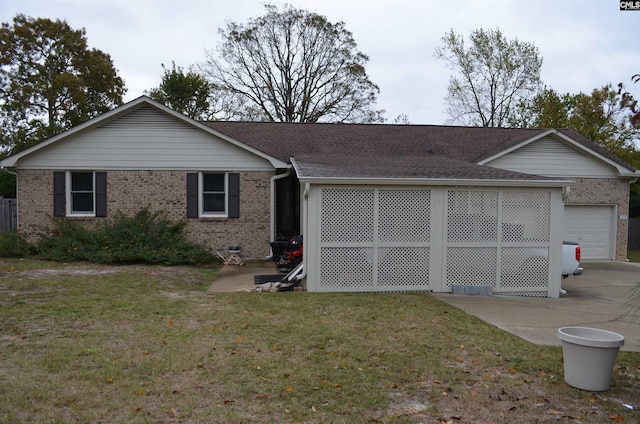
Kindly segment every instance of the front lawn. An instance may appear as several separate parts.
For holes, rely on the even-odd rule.
[[[137,266],[112,267],[89,265],[62,266],[45,261],[0,260],[0,423],[276,423],[424,423],[637,422],[640,392],[640,353],[620,352],[612,389],[601,394],[572,389],[563,382],[561,347],[537,346],[502,331],[425,294],[323,294],[299,292],[205,294],[216,269],[184,267]],[[628,410],[623,404],[635,405],[636,411]]]

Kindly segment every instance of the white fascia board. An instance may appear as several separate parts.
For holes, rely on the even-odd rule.
[[[422,178],[357,178],[335,177],[300,177],[299,182],[320,185],[392,185],[396,186],[400,185],[411,186],[447,186],[498,187],[543,187],[548,188],[573,186],[575,182],[571,180],[519,180],[471,179],[444,179]]]
[[[146,104],[190,125],[222,139],[232,144],[258,156],[270,162],[274,168],[287,168],[291,167],[287,163],[244,144],[221,133],[199,122],[194,120],[163,105],[146,96],[142,96],[125,104],[83,123],[25,150],[0,161],[0,168],[5,167],[11,167],[15,166],[19,159],[32,153],[73,135],[91,128],[99,126],[128,113]]]
[[[631,171],[625,167],[615,162],[595,151],[576,141],[570,137],[555,129],[550,129],[533,137],[508,148],[498,153],[474,163],[480,165],[486,165],[490,162],[505,155],[521,148],[537,140],[545,137],[551,135],[555,136],[563,141],[568,143],[587,154],[592,156],[602,161],[615,168],[622,177],[630,177],[632,178],[640,176],[640,171]]]

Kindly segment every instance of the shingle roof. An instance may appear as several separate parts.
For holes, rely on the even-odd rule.
[[[335,176],[354,177],[358,176],[403,177],[489,179],[497,178],[512,179],[544,179],[473,164],[527,140],[543,135],[548,129],[487,128],[483,127],[463,127],[428,125],[335,124],[323,123],[230,122],[211,121],[202,123],[260,151],[284,161],[295,157],[301,172],[311,173],[315,176]],[[631,166],[573,131],[561,130],[564,135],[611,160],[633,171]]]
[[[372,156],[330,155],[324,155],[302,154],[292,158],[299,178],[309,177],[320,178],[403,178],[469,180],[525,180],[529,181],[552,180],[549,178],[509,171],[497,168],[472,164],[468,162],[448,158],[431,154],[413,155]]]
[[[319,154],[343,154],[399,156],[409,156],[427,152],[437,155],[469,162],[473,162],[486,153],[497,148],[503,149],[547,131],[542,129],[519,129],[410,125],[288,123],[263,122],[215,122],[204,122],[204,124],[235,139],[283,160],[300,153]]]

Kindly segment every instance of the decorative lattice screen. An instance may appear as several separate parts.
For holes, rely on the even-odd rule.
[[[349,290],[428,290],[429,280],[431,213],[431,191],[420,189],[326,189],[322,190],[321,223],[321,288],[328,290],[338,289]]]
[[[550,216],[551,199],[549,191],[485,190],[452,190],[447,190],[447,214],[445,252],[446,259],[445,286],[450,288],[453,284],[468,285],[491,286],[496,293],[510,293],[530,295],[545,294],[549,283],[549,262]]]
[[[321,193],[319,232],[320,246],[319,255],[320,262],[319,289],[326,291],[376,291],[423,290],[450,291],[452,284],[492,286],[495,293],[509,293],[527,295],[546,295],[549,282],[549,264],[551,192],[546,190],[423,188],[322,188]],[[434,192],[439,200],[434,204]]]

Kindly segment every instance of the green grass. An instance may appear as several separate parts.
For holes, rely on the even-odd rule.
[[[537,346],[502,331],[425,294],[322,294],[299,292],[205,294],[217,270],[204,268],[139,266],[109,267],[78,265],[66,267],[41,261],[1,260],[0,273],[0,423],[68,423],[83,422],[124,423],[241,423],[302,423],[524,422],[607,422],[620,417],[632,423],[639,416],[620,405],[640,400],[640,354],[621,352],[611,391],[599,395],[567,387],[562,378],[562,356],[560,347]]]
[[[627,258],[628,258],[630,262],[640,262],[640,250],[629,250],[627,254]]]

